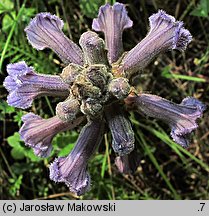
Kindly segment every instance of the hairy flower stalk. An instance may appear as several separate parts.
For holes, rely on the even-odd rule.
[[[104,131],[104,123],[102,119],[98,118],[88,122],[83,128],[76,143],[74,148],[71,152],[67,157],[62,157],[58,158],[51,164],[50,169],[50,178],[56,182],[64,182],[70,189],[70,190],[78,195],[82,195],[89,189],[90,185],[90,176],[87,171],[87,162],[94,152],[96,148],[100,143],[102,139]]]
[[[60,132],[72,129],[80,124],[84,119],[84,117],[80,117],[78,118],[73,122],[64,122],[60,120],[57,116],[47,119],[43,119],[39,116],[36,115],[32,113],[28,113],[21,118],[24,123],[20,129],[19,133],[20,133],[21,138],[25,143],[26,145],[31,147],[36,155],[42,157],[47,157],[51,154],[52,146],[51,142],[54,136]]]
[[[9,75],[6,78],[3,84],[9,93],[7,100],[8,104],[12,106],[24,109],[29,108],[32,104],[33,100],[36,98],[44,95],[62,97],[66,97],[69,93],[69,87],[59,76],[55,75],[50,75],[40,74],[36,73],[32,67],[28,67],[26,63],[23,61],[21,62],[7,65],[7,71]]]
[[[140,94],[136,96],[130,96],[126,98],[126,102],[130,108],[149,116],[155,118],[160,119],[168,123],[171,128],[171,135],[175,142],[183,146],[188,148],[189,142],[187,135],[191,132],[198,127],[196,120],[202,116],[202,114],[206,107],[201,102],[194,98],[190,97],[185,98],[180,104],[176,104],[160,97],[155,95],[147,94]]]
[[[81,195],[90,189],[90,175],[87,171],[87,165],[90,158],[100,143],[104,133],[110,132],[112,136],[112,146],[116,155],[115,164],[120,172],[127,174],[135,171],[139,163],[139,158],[134,144],[135,140],[133,130],[128,115],[129,110],[142,113],[154,118],[160,119],[166,122],[171,128],[171,135],[175,142],[185,147],[189,146],[188,137],[192,131],[198,127],[196,120],[201,117],[205,107],[201,102],[192,97],[184,98],[180,104],[176,104],[155,95],[139,93],[131,83],[131,77],[144,68],[160,53],[174,49],[184,51],[192,38],[188,30],[183,27],[183,22],[176,21],[173,17],[160,10],[149,18],[150,29],[146,37],[128,52],[123,53],[122,35],[124,30],[131,27],[133,23],[129,17],[124,5],[116,2],[112,7],[109,3],[100,8],[98,17],[93,20],[92,29],[104,33],[104,41],[96,32],[88,31],[82,34],[79,41],[81,48],[65,36],[62,30],[64,22],[56,16],[48,13],[41,13],[36,16],[25,29],[29,43],[36,49],[41,50],[48,48],[52,49],[66,65],[58,76],[45,75],[36,73],[34,69],[23,62],[7,65],[8,75],[3,83],[9,94],[7,100],[9,105],[24,109],[30,107],[34,99],[44,95],[57,96],[60,101],[56,107],[56,116],[45,120],[31,112],[22,117],[23,124],[19,132],[23,141],[34,150],[35,154],[41,157],[48,157],[52,149],[52,139],[57,133],[75,128],[85,120],[87,120],[72,151],[65,157],[58,157],[50,166],[50,178],[56,182],[64,182],[69,188],[71,192]]]

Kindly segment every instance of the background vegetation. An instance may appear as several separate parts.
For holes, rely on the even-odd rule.
[[[36,100],[31,109],[25,111],[8,106],[6,102],[7,91],[3,87],[2,83],[7,74],[5,69],[7,64],[24,60],[39,72],[49,74],[59,74],[63,66],[57,56],[49,50],[37,52],[27,41],[24,29],[28,24],[31,18],[40,12],[47,11],[57,15],[65,21],[64,32],[77,43],[82,33],[91,28],[92,18],[97,16],[98,7],[108,1],[100,0],[69,0],[50,0],[46,1],[38,0],[0,0],[0,7],[0,199],[209,199],[209,130],[208,111],[204,113],[204,118],[199,121],[199,128],[195,132],[190,147],[186,150],[173,142],[169,136],[169,129],[161,122],[138,115],[131,115],[136,137],[136,142],[140,164],[135,174],[131,175],[123,175],[118,172],[114,164],[115,155],[111,148],[110,137],[106,136],[104,141],[91,161],[89,167],[92,178],[92,190],[81,197],[77,197],[69,192],[67,187],[63,184],[56,184],[49,180],[49,172],[48,167],[55,157],[67,155],[72,148],[78,136],[78,130],[60,134],[53,140],[54,150],[50,158],[44,159],[37,158],[29,148],[25,147],[17,132],[21,124],[21,116],[30,111],[47,118],[53,115],[57,99],[47,97]],[[187,96],[194,96],[208,105],[209,101],[209,15],[209,0],[175,0],[171,1],[165,0],[132,0],[120,1],[127,5],[129,15],[134,22],[133,28],[124,32],[124,46],[127,51],[145,36],[148,30],[148,17],[160,8],[174,16],[179,20],[183,20],[186,28],[190,30],[194,38],[185,53],[174,51],[161,55],[150,64],[139,78],[139,89],[159,95],[178,103]]]

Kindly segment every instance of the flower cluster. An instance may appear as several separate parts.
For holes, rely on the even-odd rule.
[[[201,102],[192,97],[186,97],[179,105],[155,95],[138,92],[131,83],[131,78],[142,70],[160,53],[174,49],[184,51],[192,38],[188,30],[183,27],[183,23],[178,21],[173,17],[160,10],[149,18],[150,29],[146,37],[131,50],[124,53],[122,39],[123,30],[132,27],[133,23],[129,17],[124,5],[116,2],[112,7],[108,4],[101,7],[97,18],[93,19],[92,30],[104,33],[104,41],[96,32],[88,31],[82,34],[79,41],[79,46],[66,37],[62,31],[63,21],[56,16],[48,13],[38,13],[25,30],[29,42],[34,48],[41,50],[48,48],[52,49],[66,65],[60,75],[45,75],[37,73],[33,68],[28,66],[24,61],[7,65],[8,75],[3,83],[9,94],[7,100],[9,105],[24,109],[29,108],[32,104],[33,100],[40,96],[47,95],[63,98],[63,102],[57,103],[55,116],[46,120],[30,112],[22,117],[23,124],[19,132],[26,145],[32,147],[35,154],[41,157],[48,157],[52,149],[51,141],[57,133],[72,129],[81,124],[85,124],[73,149],[67,157],[57,157],[50,166],[50,178],[56,182],[64,182],[72,191],[79,195],[84,193],[90,188],[90,176],[87,170],[87,164],[89,159],[101,142],[104,134],[110,131],[112,136],[112,147],[117,156],[115,162],[120,172],[127,173],[136,169],[138,163],[137,156],[134,146],[134,132],[127,114],[129,110],[139,112],[166,122],[171,127],[171,136],[175,142],[184,147],[188,147],[189,143],[188,137],[191,132],[198,127],[196,120],[201,117],[205,107]]]

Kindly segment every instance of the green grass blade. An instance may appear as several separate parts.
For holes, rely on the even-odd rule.
[[[163,70],[161,74],[164,77],[170,79],[172,78],[177,79],[190,81],[197,82],[205,82],[207,81],[203,78],[196,77],[192,76],[177,74],[171,73],[171,68],[170,66],[166,66]]]
[[[49,108],[52,115],[53,117],[55,115],[54,111],[52,107],[49,99],[48,100],[48,96],[45,96],[45,99]]]
[[[203,78],[196,77],[184,75],[176,74],[170,74],[170,77],[166,77],[168,78],[172,78],[184,80],[198,82],[205,82],[207,81]]]
[[[1,55],[0,64],[0,72],[1,74],[1,70],[5,55],[7,51],[8,47],[9,44],[12,37],[18,21],[21,16],[23,11],[25,7],[25,4],[26,0],[25,0],[20,9],[15,19],[10,31],[4,47]]]
[[[178,195],[178,194],[163,171],[163,170],[160,166],[157,160],[151,150],[149,146],[146,142],[144,138],[142,133],[138,130],[137,133],[141,141],[142,142],[138,141],[143,144],[144,151],[145,151],[152,162],[164,180],[171,192],[172,192],[174,199],[178,199],[178,200],[182,198]],[[137,136],[136,137],[137,139]]]
[[[132,118],[131,119],[132,123],[139,126],[147,130],[163,141],[171,147],[180,157],[184,163],[188,163],[186,162],[186,158],[180,153],[183,153],[189,157],[190,159],[194,161],[198,164],[204,169],[208,172],[209,172],[209,166],[206,164],[204,162],[193,155],[188,151],[170,139],[170,137],[165,135],[167,133],[163,133],[163,135],[160,131],[153,129],[154,128],[142,124]]]

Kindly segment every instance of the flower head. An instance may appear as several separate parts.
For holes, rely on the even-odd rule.
[[[138,156],[134,145],[135,139],[131,123],[128,116],[128,109],[165,121],[171,127],[171,137],[178,143],[184,147],[188,147],[190,142],[187,138],[192,131],[198,127],[196,120],[201,117],[205,107],[201,102],[192,97],[186,97],[179,105],[155,95],[139,93],[131,83],[130,78],[150,63],[152,59],[162,52],[174,49],[184,51],[192,38],[188,30],[183,27],[183,22],[176,21],[173,17],[160,10],[149,18],[150,29],[146,37],[128,52],[123,53],[122,35],[124,30],[131,27],[133,23],[128,16],[125,6],[120,3],[115,3],[112,7],[109,3],[100,8],[98,17],[93,20],[92,29],[104,33],[104,41],[96,32],[88,31],[82,34],[79,41],[81,48],[65,36],[62,30],[64,22],[56,16],[48,13],[41,13],[36,16],[25,29],[29,43],[35,48],[39,50],[50,48],[59,56],[66,66],[59,75],[55,76],[39,74],[24,62],[9,64],[7,68],[8,75],[3,83],[9,94],[7,99],[10,105],[24,109],[30,107],[35,98],[45,95],[64,97],[56,106],[56,116],[48,119],[44,119],[32,113],[28,113],[22,118],[23,124],[19,132],[26,145],[32,147],[36,155],[43,157],[48,157],[52,149],[52,139],[57,133],[72,129],[83,121],[87,120],[72,151],[65,157],[58,157],[50,166],[50,178],[56,182],[64,182],[72,192],[81,195],[90,189],[90,175],[87,170],[88,161],[100,143],[104,133],[110,132],[112,136],[112,147],[116,155],[115,163],[121,173],[127,173],[135,171],[138,165]]]

